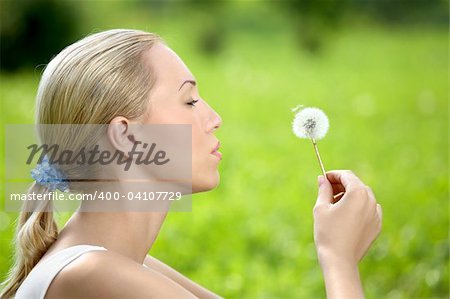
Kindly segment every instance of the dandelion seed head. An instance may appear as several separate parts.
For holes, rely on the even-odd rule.
[[[292,123],[292,128],[295,135],[300,138],[312,138],[316,140],[322,139],[327,133],[329,127],[329,123],[328,118],[324,112],[320,109],[311,107],[301,109],[296,115]]]

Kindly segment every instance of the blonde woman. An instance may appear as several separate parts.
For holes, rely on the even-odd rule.
[[[89,36],[66,48],[49,63],[42,77],[38,90],[36,123],[45,124],[103,124],[109,127],[116,125],[117,129],[108,129],[107,141],[111,147],[122,150],[134,141],[126,134],[133,124],[188,124],[192,126],[192,193],[207,191],[215,188],[219,182],[217,167],[221,159],[218,140],[213,134],[221,125],[222,119],[198,94],[195,78],[180,58],[155,34],[134,30],[110,30]],[[167,213],[163,211],[84,212],[77,209],[59,233],[51,211],[51,201],[46,201],[46,210],[30,211],[25,209],[19,217],[16,240],[16,261],[3,285],[2,298],[86,298],[219,298],[216,294],[147,254],[152,247]],[[327,179],[319,176],[319,190],[314,212],[314,238],[328,298],[364,298],[357,265],[381,230],[381,208],[370,189],[352,171],[338,170],[327,172]],[[49,186],[40,179],[47,174],[49,165],[42,161],[29,192],[45,193],[56,188],[65,191],[67,186]],[[126,186],[119,181],[116,186]]]

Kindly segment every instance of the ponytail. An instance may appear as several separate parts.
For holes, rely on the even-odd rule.
[[[39,84],[36,100],[36,124],[109,124],[113,117],[120,115],[130,119],[141,119],[147,115],[149,98],[148,97],[156,79],[153,70],[144,57],[144,53],[156,44],[163,42],[158,35],[138,30],[116,29],[93,34],[67,47],[56,56],[46,67]],[[0,294],[0,298],[8,298],[14,295],[25,278],[57,238],[58,230],[53,215],[51,199],[42,201],[26,201],[18,220],[15,243],[16,249],[15,262],[6,281],[2,284],[3,290]],[[77,179],[79,175],[71,169],[60,169],[61,174],[54,170],[49,162],[41,161],[36,172],[31,175],[38,183],[31,186],[29,192],[47,193],[55,189],[66,191],[64,178]],[[77,149],[84,146],[85,138],[79,136],[75,138],[70,131],[63,130],[57,134],[46,133],[38,129],[39,140],[44,144],[58,144],[65,148]],[[92,145],[98,140],[90,137]],[[35,204],[34,208],[28,208]]]
[[[9,273],[7,278],[2,284],[3,289],[0,295],[2,299],[13,297],[20,286],[26,277],[46,252],[51,245],[55,242],[58,236],[58,230],[57,225],[53,217],[53,205],[52,200],[43,200],[38,202],[27,200],[23,204],[16,228],[15,249],[15,262]],[[34,182],[27,193],[46,193],[50,191],[47,188],[37,184]]]

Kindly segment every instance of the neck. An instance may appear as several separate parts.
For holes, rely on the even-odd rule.
[[[80,207],[73,215],[59,235],[58,240],[64,240],[63,244],[69,245],[78,244],[90,244],[104,247],[142,264],[146,256],[156,239],[170,207],[170,201],[153,201],[124,198],[120,197],[120,200],[102,200],[98,198],[94,201],[83,201]],[[125,181],[119,184],[117,182],[103,183],[95,186],[99,194],[103,191],[107,193],[117,193],[122,195],[144,193],[153,190],[163,191],[160,183],[147,181],[141,182]],[[169,184],[166,188],[175,188]]]
[[[142,264],[149,250],[150,250],[158,235],[163,222],[166,216],[167,212],[75,212],[62,231],[59,238],[63,238],[67,235],[68,242],[74,244],[90,244],[104,247],[109,250],[119,253],[141,264]]]

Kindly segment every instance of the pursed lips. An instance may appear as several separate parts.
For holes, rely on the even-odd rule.
[[[211,152],[211,154],[219,158],[220,161],[222,159],[222,155],[219,151],[218,153],[218,149],[220,148],[220,141],[218,141],[216,146],[215,147]]]

